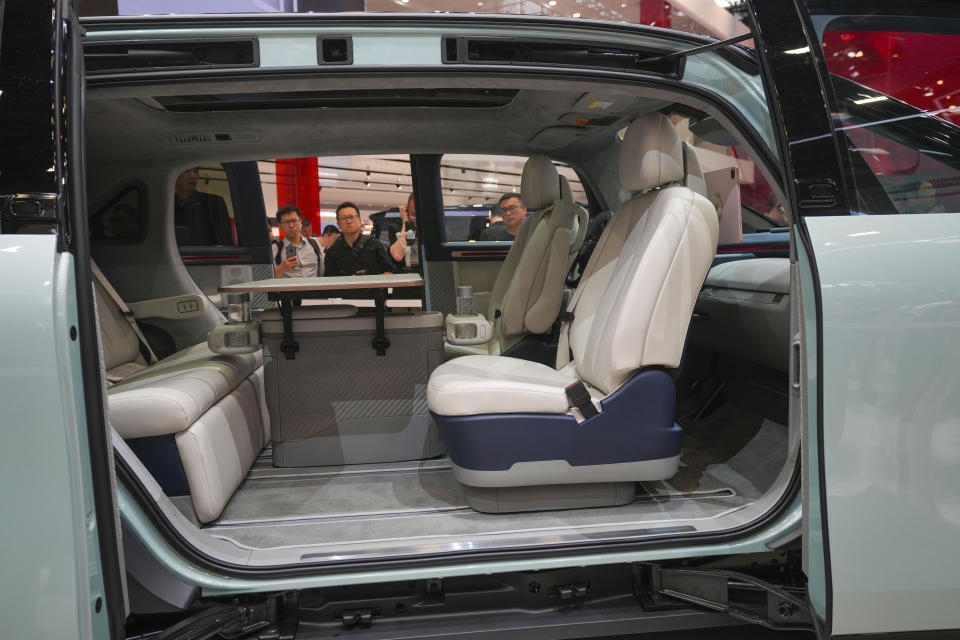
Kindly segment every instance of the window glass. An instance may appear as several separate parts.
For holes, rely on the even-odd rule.
[[[744,234],[749,234],[789,225],[785,207],[773,193],[772,188],[747,150],[709,116],[691,116],[674,114],[669,117],[677,129],[681,140],[694,147],[702,172],[707,196],[717,208],[720,215],[720,243],[740,243]]]
[[[374,235],[387,249],[404,223],[403,218],[412,189],[410,158],[405,154],[370,154],[372,155],[324,156],[307,158],[264,160],[259,162],[259,171],[267,216],[271,229],[271,239],[276,244],[283,243],[283,232],[278,227],[275,215],[277,210],[284,205],[293,204],[301,210],[305,222],[310,221],[311,235],[319,237],[328,226],[336,226],[336,209],[341,203],[350,202],[356,206],[360,215],[363,233]],[[415,214],[415,209],[409,212],[411,220]]]
[[[186,169],[177,176],[174,186],[174,219],[175,233],[178,246],[237,246],[233,206],[229,182],[223,167],[218,163],[209,163],[203,165]]]
[[[960,96],[960,36],[947,33],[870,30],[867,22],[859,20],[856,29],[844,29],[844,21],[836,21],[827,26],[822,38],[824,53],[838,103],[835,108],[834,125],[848,151],[855,191],[852,200],[860,213],[940,213],[960,211]],[[955,32],[960,23],[944,19],[936,28]]]
[[[145,232],[145,227],[142,209],[142,194],[139,188],[129,187],[121,192],[102,207],[91,217],[91,237],[94,242],[106,244],[113,242],[137,242],[142,239]]]
[[[521,176],[527,157],[477,154],[448,154],[443,156],[441,163],[441,182],[443,198],[444,222],[443,229],[445,242],[464,242],[479,241],[511,242],[529,213],[521,197]],[[574,199],[586,208],[587,202],[585,191],[575,170],[561,163],[555,163],[559,174],[567,179]]]

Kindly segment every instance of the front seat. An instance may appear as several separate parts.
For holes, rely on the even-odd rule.
[[[675,388],[668,370],[679,365],[694,303],[715,254],[718,234],[717,213],[709,201],[685,186],[681,143],[668,118],[657,113],[639,117],[629,128],[622,146],[619,169],[622,185],[636,194],[621,206],[602,235],[569,304],[555,367],[502,356],[478,355],[451,360],[434,370],[428,385],[428,406],[443,431],[455,474],[472,508],[486,513],[626,504],[634,499],[635,482],[667,479],[675,474],[679,462],[681,430],[674,422]]]
[[[492,338],[485,344],[474,346],[445,342],[446,357],[476,354],[501,354],[530,334],[545,334],[551,331],[562,306],[565,276],[583,241],[588,221],[588,213],[574,201],[569,186],[548,157],[535,154],[524,165],[521,181],[521,194],[524,204],[531,210],[518,233],[499,271],[491,292],[487,309],[481,313],[492,325]]]

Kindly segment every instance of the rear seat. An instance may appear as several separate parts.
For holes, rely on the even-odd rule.
[[[140,351],[140,340],[107,289],[109,282],[97,280],[95,286],[100,333],[108,385],[108,419],[112,427],[126,440],[170,496],[189,491],[197,517],[203,523],[217,518],[265,445],[270,439],[269,422],[264,395],[262,356],[260,352],[243,355],[217,355],[205,343],[189,347],[150,365]]]

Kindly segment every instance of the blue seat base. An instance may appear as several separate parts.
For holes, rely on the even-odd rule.
[[[681,446],[682,429],[674,423],[675,389],[671,376],[661,369],[647,369],[635,375],[601,402],[602,410],[598,415],[579,423],[571,415],[521,413],[485,414],[466,416],[434,416],[444,435],[451,460],[461,471],[502,472],[494,474],[479,474],[486,478],[480,486],[528,486],[532,484],[575,483],[591,482],[564,471],[563,464],[556,465],[557,477],[542,483],[544,476],[531,477],[519,469],[511,471],[518,463],[563,461],[573,469],[591,467],[588,476],[596,469],[597,482],[665,479],[675,472]],[[614,474],[633,475],[638,469],[636,463],[650,461],[653,475],[670,474],[662,477],[605,477],[604,467],[609,465]]]

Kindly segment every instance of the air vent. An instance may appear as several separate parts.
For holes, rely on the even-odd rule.
[[[223,143],[252,142],[258,142],[262,138],[258,132],[249,131],[245,132],[180,133],[161,136],[162,141],[167,144],[178,145],[199,145]]]
[[[85,71],[89,75],[122,72],[133,72],[223,68],[257,67],[259,63],[257,42],[255,38],[246,39],[170,40],[146,40],[115,42],[87,42],[84,46]]]
[[[444,64],[523,65],[595,68],[658,74],[673,77],[681,77],[684,60],[684,56],[664,57],[664,51],[634,47],[593,44],[575,41],[520,38],[446,36],[442,38],[441,53]]]

